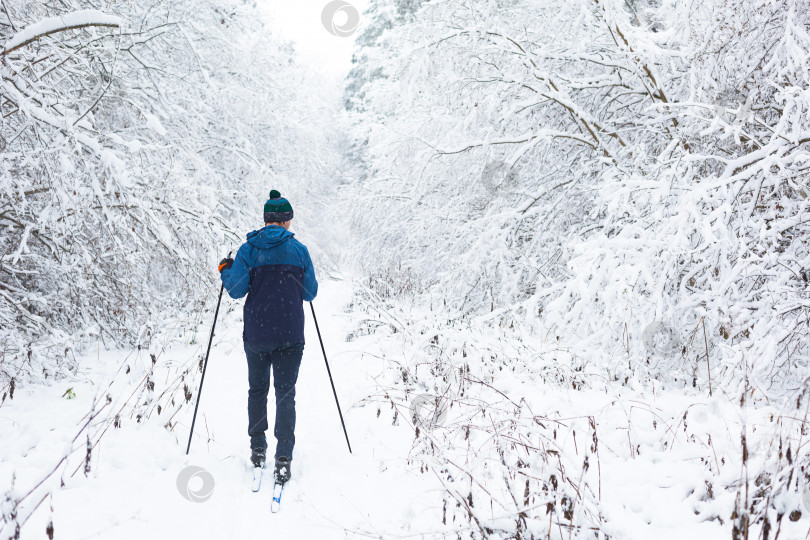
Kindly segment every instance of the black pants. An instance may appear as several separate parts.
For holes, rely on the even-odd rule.
[[[248,431],[252,448],[267,447],[266,432],[268,428],[267,413],[267,402],[270,380],[270,373],[272,369],[276,403],[276,411],[274,433],[277,443],[275,457],[285,456],[291,459],[295,441],[294,432],[296,418],[295,407],[295,386],[304,349],[304,344],[294,343],[262,344],[244,343],[248,366],[249,388],[248,403],[248,416],[249,422]]]

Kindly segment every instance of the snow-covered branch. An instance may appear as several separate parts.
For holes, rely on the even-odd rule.
[[[122,26],[123,20],[119,17],[106,14],[97,10],[80,10],[63,15],[44,19],[28,26],[13,36],[6,42],[0,55],[5,55],[23,47],[43,37],[65,31],[93,27],[103,27],[118,28]]]

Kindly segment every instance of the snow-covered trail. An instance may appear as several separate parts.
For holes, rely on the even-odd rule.
[[[380,535],[394,523],[399,524],[425,486],[405,476],[403,467],[391,467],[388,472],[382,472],[385,462],[403,460],[409,448],[404,432],[373,420],[374,414],[362,407],[362,401],[375,391],[372,378],[379,365],[345,342],[346,316],[341,312],[351,292],[347,283],[325,282],[315,303],[316,311],[354,452],[350,455],[345,442],[316,331],[307,306],[306,347],[296,390],[297,417],[296,446],[293,462],[293,479],[285,489],[281,513],[274,515],[269,512],[272,489],[270,469],[266,470],[262,490],[255,494],[249,491],[247,419],[247,372],[241,337],[241,303],[225,317],[227,330],[217,336],[218,346],[212,354],[201,407],[213,440],[207,443],[205,430],[197,432],[188,464],[199,464],[211,471],[217,481],[214,496],[204,504],[183,504],[189,512],[201,515],[199,535],[211,537],[249,538],[270,532],[277,538],[345,538],[347,531]],[[270,398],[268,442],[270,454],[275,443],[272,433],[273,406]]]
[[[52,492],[22,529],[22,538],[41,538],[51,515],[57,538],[255,538],[345,538],[347,534],[380,537],[406,531],[422,519],[421,532],[441,523],[434,509],[441,506],[440,494],[430,476],[408,474],[405,462],[410,448],[409,429],[400,429],[377,417],[377,406],[364,406],[364,399],[378,392],[373,381],[383,364],[345,340],[348,317],[342,312],[351,292],[349,282],[323,281],[315,307],[354,453],[348,452],[315,329],[307,309],[307,343],[297,385],[297,427],[292,479],[284,492],[282,512],[270,514],[272,485],[270,469],[266,470],[261,492],[251,493],[247,425],[247,371],[241,337],[241,302],[225,297],[206,375],[190,456],[184,454],[196,391],[191,401],[177,417],[172,432],[162,426],[166,416],[139,423],[122,415],[121,428],[109,428],[92,454],[90,475],[73,474],[84,452],[79,450],[68,467],[61,466],[56,476],[48,481]],[[104,395],[108,380],[127,378],[116,371],[123,364],[134,367],[125,391],[113,397],[114,408],[141,384],[143,372],[126,352],[92,354],[95,366],[84,374],[83,381],[22,389],[0,409],[0,424],[5,432],[0,459],[0,473],[4,482],[16,473],[18,494],[25,493],[45,472],[52,469],[82,422],[95,395]],[[157,366],[167,365],[166,381],[206,350],[208,320],[204,320],[192,345],[174,345],[165,351]],[[209,473],[215,484],[210,499],[193,503],[182,496],[178,484],[179,473],[189,466],[199,466]],[[271,453],[276,440],[272,436],[273,401],[271,389],[268,440]],[[188,484],[193,493],[204,485],[199,476]],[[68,401],[61,395],[69,384],[77,397]]]

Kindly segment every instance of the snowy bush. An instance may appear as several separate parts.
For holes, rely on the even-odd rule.
[[[436,3],[423,6],[414,19],[381,35],[367,58],[394,58],[378,65],[383,74],[365,86],[362,112],[355,113],[357,145],[368,144],[369,177],[358,184],[355,196],[363,202],[354,222],[364,231],[362,264],[375,288],[384,295],[414,292],[427,303],[440,297],[454,317],[503,310],[502,317],[519,317],[542,336],[549,332],[580,354],[599,353],[607,369],[623,357],[651,376],[707,387],[706,357],[724,388],[741,383],[737,357],[741,350],[757,359],[751,376],[768,395],[796,387],[806,371],[808,251],[803,214],[807,205],[805,180],[810,148],[807,5],[797,2],[709,2],[697,7],[674,2],[655,3],[584,0],[537,5],[519,2]],[[656,321],[676,331],[686,346],[655,368],[641,336]]]
[[[379,393],[368,397],[377,407],[377,417],[391,417],[394,425],[413,430],[414,437],[408,461],[414,471],[438,482],[444,491],[442,507],[432,513],[440,515],[444,534],[434,533],[434,537],[489,538],[603,538],[604,519],[598,504],[601,497],[599,441],[593,417],[577,417],[567,410],[563,422],[558,417],[560,412],[538,407],[535,397],[522,394],[521,382],[535,388],[582,388],[588,374],[569,365],[570,355],[560,350],[539,356],[533,348],[500,337],[492,328],[472,327],[465,321],[445,323],[440,313],[421,312],[416,320],[377,296],[372,289],[358,292],[350,309],[367,317],[365,325],[375,324],[375,341],[389,361],[385,376],[376,379]],[[360,339],[364,332],[358,328],[350,339]],[[390,339],[393,333],[403,339]]]

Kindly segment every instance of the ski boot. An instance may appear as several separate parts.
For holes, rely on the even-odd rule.
[[[252,451],[251,457],[250,459],[254,467],[263,468],[266,460],[266,448],[253,448]]]
[[[290,464],[291,466],[291,460],[285,456],[281,456],[275,459],[275,464],[274,479],[276,484],[282,484],[286,483],[289,479],[291,475]]]

